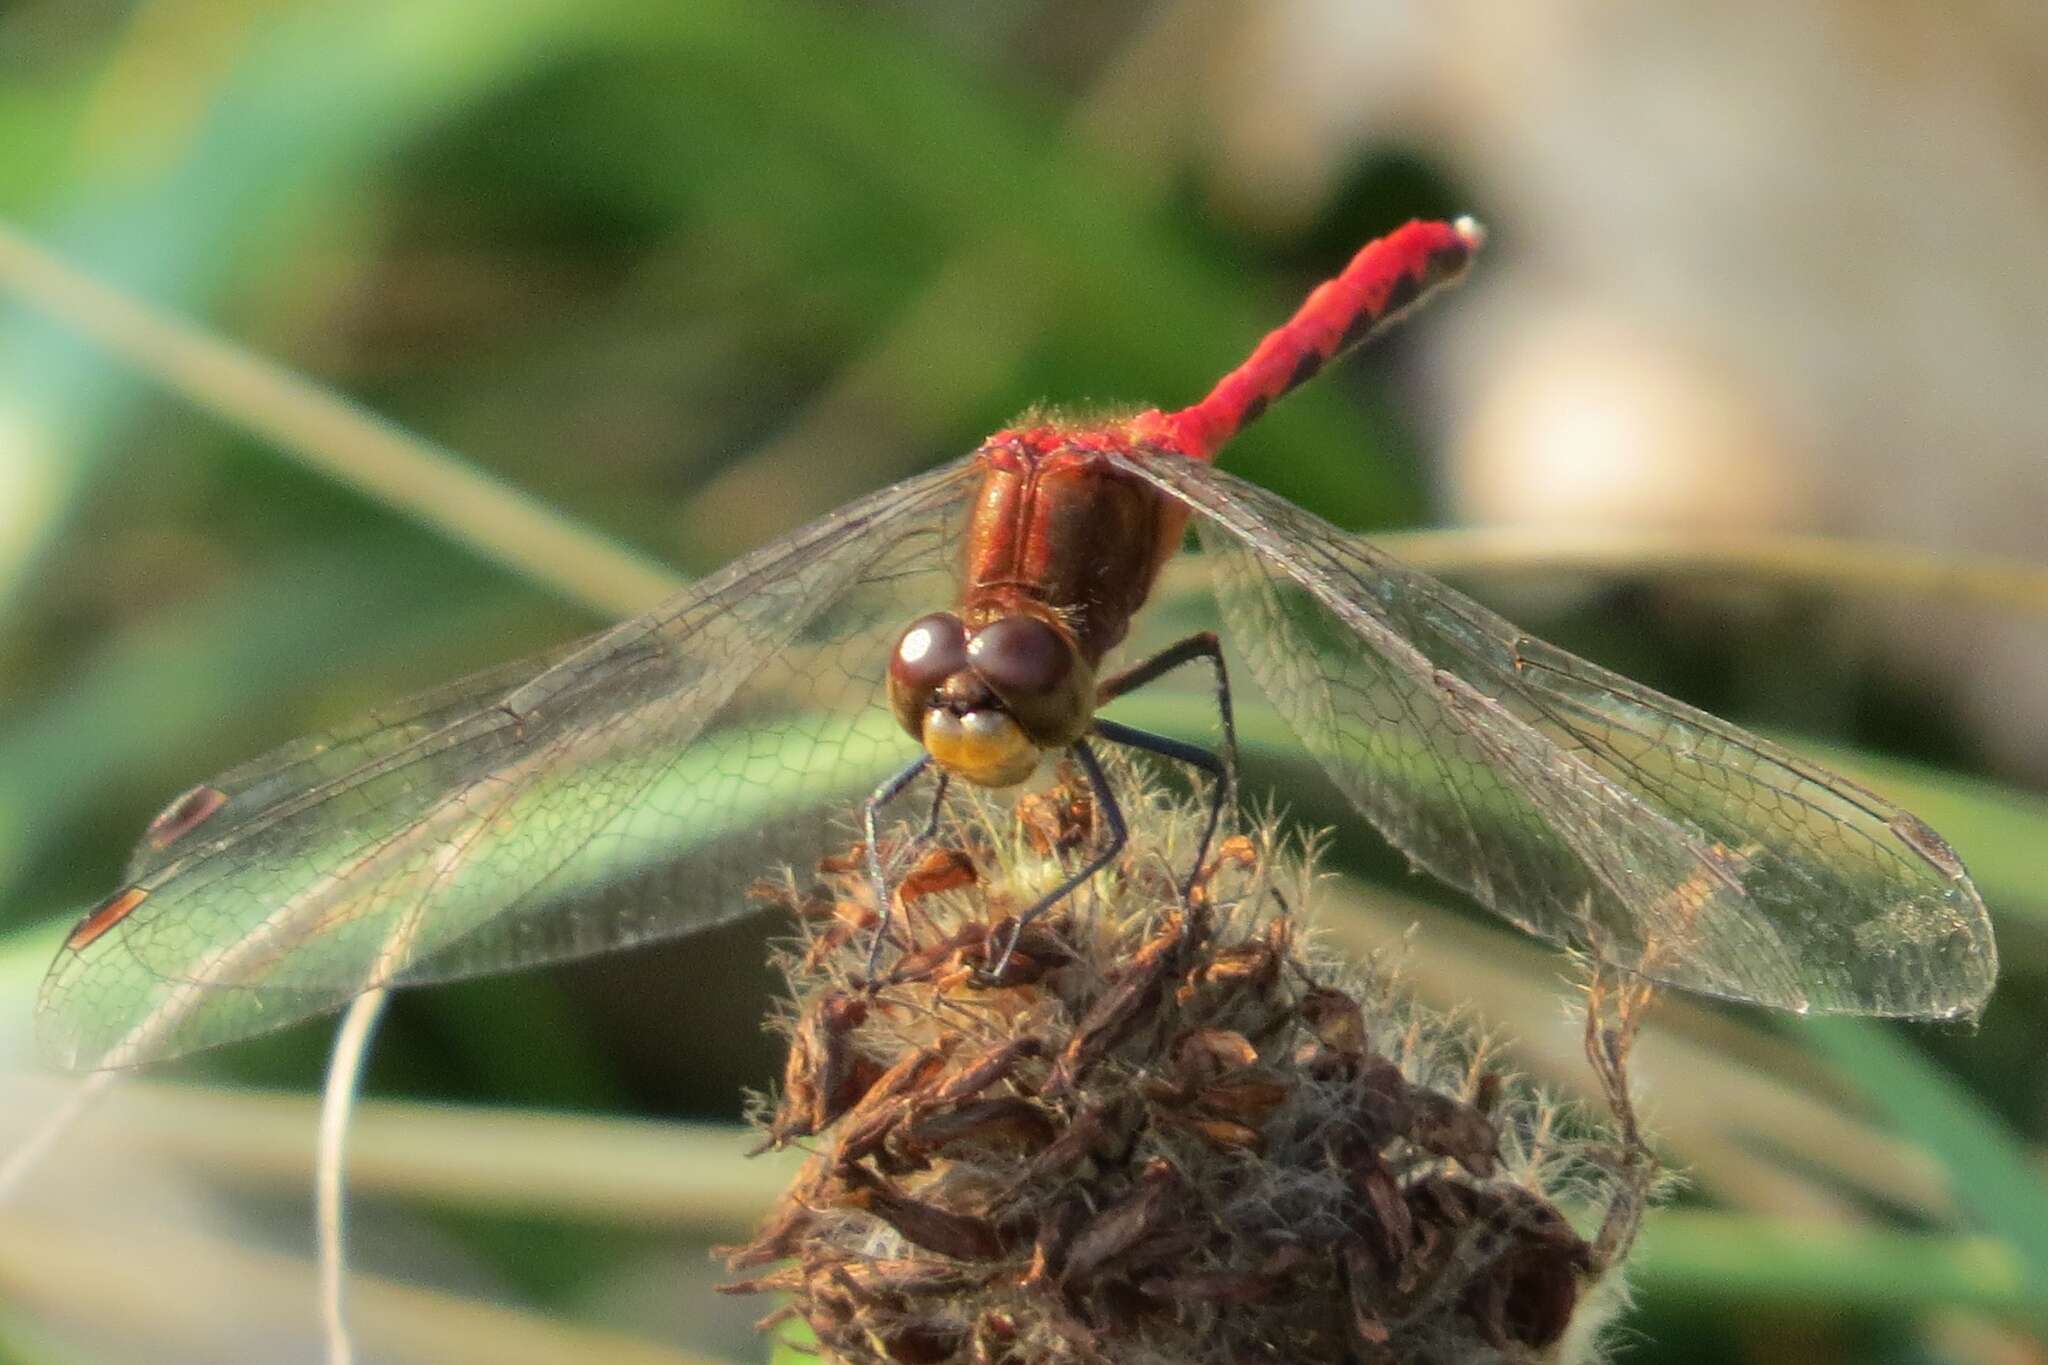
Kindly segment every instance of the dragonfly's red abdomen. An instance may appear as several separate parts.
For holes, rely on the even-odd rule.
[[[1179,545],[1188,517],[1187,509],[1102,458],[1111,449],[1129,453],[1120,436],[1105,432],[1068,433],[1052,428],[999,432],[981,447],[982,481],[969,515],[962,613],[970,628],[1016,613],[1054,617],[1070,630],[1091,668],[1125,636],[1134,613],[1145,603],[1161,566]]]

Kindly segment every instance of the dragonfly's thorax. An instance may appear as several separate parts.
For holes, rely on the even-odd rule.
[[[1129,443],[1117,428],[1083,433],[1040,427],[997,433],[981,447],[982,479],[969,515],[961,615],[970,623],[1025,611],[1057,618],[1070,632],[1091,669],[1126,635],[1132,618],[1149,595],[1162,563],[1177,549],[1188,518],[1186,509],[1115,465],[1108,456],[1129,453]]]
[[[897,719],[943,770],[982,786],[1001,787],[1023,781],[1037,766],[1041,753],[1068,745],[1087,729],[1094,706],[1094,674],[1067,627],[1055,616],[1034,610],[968,620],[955,613],[933,613],[912,623],[899,638],[888,665],[888,692]]]

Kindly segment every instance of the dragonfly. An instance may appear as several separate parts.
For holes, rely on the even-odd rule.
[[[1163,569],[1193,532],[1212,580],[1221,641],[1352,805],[1413,862],[1519,928],[1665,986],[1779,1009],[1942,1019],[1975,1017],[1993,988],[1997,955],[1985,906],[1952,847],[1915,815],[1789,751],[1533,637],[1481,605],[1273,493],[1217,468],[1215,455],[1273,402],[1468,270],[1483,233],[1466,219],[1412,222],[1369,244],[1194,406],[1084,421],[1032,414],[953,462],[868,495],[737,560],[643,615],[535,658],[487,670],[284,747],[189,789],[150,822],[116,891],[85,914],[60,948],[38,998],[39,1037],[53,1061],[76,1070],[130,1067],[228,1042],[335,1010],[363,992],[548,964],[697,932],[750,911],[746,888],[774,867],[812,865],[847,842],[843,811],[860,808],[878,884],[881,811],[916,782],[1003,788],[1026,780],[1050,754],[1080,761],[1111,829],[1051,895],[1067,895],[1109,859],[1122,830],[1093,745],[1127,744],[1230,776],[1229,675],[1217,634],[1200,634],[1106,674]],[[1224,756],[1098,715],[1122,695],[1185,663],[1213,668],[1226,731]]]

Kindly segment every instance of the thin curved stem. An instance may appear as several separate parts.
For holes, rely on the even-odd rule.
[[[315,1187],[315,1203],[320,1305],[327,1365],[350,1365],[355,1356],[346,1321],[346,1266],[344,1236],[344,1148],[350,1113],[357,1093],[368,1044],[389,997],[389,988],[377,987],[355,998],[343,1017],[328,1068],[321,1105]]]

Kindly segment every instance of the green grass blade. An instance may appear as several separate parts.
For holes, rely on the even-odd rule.
[[[1971,1224],[1998,1236],[2013,1252],[2017,1276],[2036,1305],[2048,1304],[2048,1190],[2023,1142],[1975,1096],[1957,1084],[1892,1031],[1859,1021],[1809,1020],[1801,1031],[1892,1126],[1940,1162],[1957,1205]]]
[[[1721,1213],[1669,1209],[1648,1219],[1631,1262],[1630,1278],[1640,1296],[1673,1307],[1713,1310],[1787,1309],[1828,1314],[1855,1312],[1887,1317],[1956,1307],[2037,1320],[2048,1314],[2048,1296],[2028,1280],[2010,1244],[1989,1238],[1960,1238]]]

